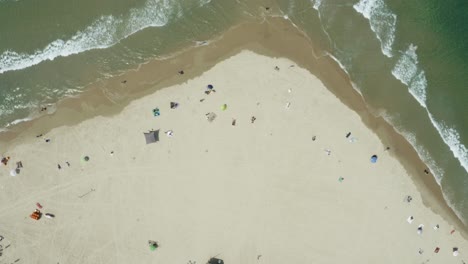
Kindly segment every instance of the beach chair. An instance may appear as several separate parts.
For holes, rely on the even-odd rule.
[[[42,214],[39,210],[37,210],[33,212],[30,216],[31,218],[35,220],[39,220],[41,218]]]

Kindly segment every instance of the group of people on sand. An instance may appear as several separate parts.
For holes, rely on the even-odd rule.
[[[418,235],[422,235],[424,226],[423,224],[419,224],[417,228],[417,233]],[[458,248],[459,247],[454,247],[453,246],[452,251],[453,256],[458,256],[459,253]],[[407,195],[404,200],[408,203],[411,203],[412,199],[413,200],[412,196],[408,195]],[[414,221],[414,217],[413,216],[408,216],[407,221],[410,225]],[[435,224],[433,228],[436,232],[440,227],[439,224]],[[434,250],[434,253],[439,253],[440,249],[441,248],[437,246]],[[420,248],[419,248],[418,252],[421,256],[424,252],[424,250]],[[452,235],[455,231],[453,228],[450,233]]]
[[[207,95],[213,94],[217,92],[212,84],[208,84],[203,94]],[[158,242],[152,240],[148,240],[148,245],[153,249],[159,248]],[[0,160],[6,167],[11,157],[4,157]],[[208,113],[207,118],[210,122],[214,120],[216,116],[214,113]],[[417,228],[417,234],[422,235],[424,226],[425,225],[421,224]],[[355,138],[351,137],[351,132],[349,132],[344,136],[352,142],[355,142]],[[458,255],[458,247],[452,247],[453,257]],[[179,104],[175,102],[170,102],[170,108],[173,109],[177,108]],[[164,133],[169,137],[172,137],[175,133],[171,130],[169,130]],[[413,199],[409,194],[405,199],[407,203],[411,203]],[[250,121],[253,125],[257,119],[255,116],[251,116]],[[410,216],[407,220],[410,225],[414,221],[414,217]],[[232,118],[232,126],[236,126],[237,120]],[[325,149],[326,155],[331,155],[331,150]],[[418,253],[422,255],[424,253],[423,249],[419,248]],[[440,249],[439,247],[435,247],[434,253],[438,253]],[[178,71],[178,75],[183,75],[185,71],[182,70]],[[438,230],[440,227],[437,223],[434,227],[434,230]],[[48,138],[44,138],[45,142],[48,143],[52,141]],[[429,174],[429,169],[424,169],[424,174]],[[281,69],[277,66],[273,67],[277,72]],[[91,191],[79,197],[80,198],[95,190],[91,188]],[[61,164],[57,164],[57,168],[60,170],[62,168]],[[312,141],[316,141],[317,136],[312,136]],[[128,80],[124,80],[120,82],[125,85]],[[45,111],[48,109],[44,106],[40,111]],[[89,161],[89,157],[87,155],[84,159],[85,161]],[[345,179],[341,176],[338,180],[341,182]],[[70,163],[66,160],[66,165],[70,168]],[[2,254],[2,248],[0,244],[0,257]],[[391,147],[386,147],[385,151],[389,151]],[[196,262],[189,261],[189,264],[195,264]],[[456,230],[452,230],[449,234],[453,234]],[[110,154],[114,156],[114,151],[111,151]],[[4,237],[0,236],[0,241],[2,241]],[[35,137],[41,137],[44,135],[41,134]],[[258,255],[257,260],[260,259],[261,255]],[[286,107],[289,108],[290,104],[289,102]],[[200,102],[202,102],[206,99],[201,99]]]

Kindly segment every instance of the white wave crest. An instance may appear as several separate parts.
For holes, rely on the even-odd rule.
[[[446,145],[448,145],[454,156],[459,161],[461,166],[468,172],[468,151],[467,147],[462,144],[460,140],[460,135],[455,129],[448,126],[442,122],[437,122],[429,112],[429,116],[432,123],[436,128]]]
[[[389,115],[388,113],[384,112],[380,116],[384,118],[386,122],[392,125],[396,131],[404,137],[412,146],[415,150],[420,159],[427,165],[438,184],[440,185],[445,172],[442,168],[438,166],[436,162],[429,153],[429,152],[422,144],[418,143],[417,138],[414,133],[410,132],[406,129],[401,126],[395,125],[399,122],[395,118]]]
[[[416,52],[417,46],[411,44],[406,51],[398,60],[392,71],[393,76],[404,84],[408,86],[409,91],[412,95],[420,104],[422,106],[426,109],[426,94],[427,80],[424,71],[418,67],[418,58]]]
[[[295,1],[289,1],[289,2],[286,13],[288,16],[292,16],[295,9]]]
[[[381,48],[384,55],[388,57],[392,57],[392,46],[394,41],[395,35],[397,16],[388,8],[383,0],[360,0],[357,4],[353,5],[354,9],[359,13],[369,20],[370,26],[373,32],[375,33],[381,44]]]
[[[427,108],[426,103],[426,97],[427,81],[424,70],[420,69],[418,59],[416,52],[417,48],[415,45],[411,44],[404,54],[402,54],[392,71],[393,76],[409,87],[409,91],[416,100],[425,108],[432,123],[445,143],[450,149],[455,157],[465,169],[468,173],[468,148],[461,143],[459,133],[453,128],[442,122],[437,122]]]
[[[64,57],[90,50],[107,48],[116,44],[123,39],[139,31],[149,27],[160,27],[166,25],[173,10],[170,0],[148,0],[142,8],[135,8],[131,9],[128,15],[119,17],[109,16],[103,16],[94,22],[84,30],[76,32],[74,36],[67,40],[58,39],[50,43],[43,50],[38,50],[31,54],[19,53],[12,51],[6,51],[0,55],[0,73],[27,68],[47,60],[53,60],[58,57]]]
[[[6,131],[6,127],[7,128],[11,126],[16,125],[20,123],[25,122],[32,120],[32,118],[28,118],[30,117],[27,118],[17,119],[11,122],[6,125],[5,126],[5,130],[3,131]],[[1,133],[1,129],[0,131]]]
[[[424,70],[420,70],[420,71],[413,79],[409,87],[409,91],[412,96],[419,102],[422,107],[426,108],[426,96],[427,80],[425,76]]]
[[[200,6],[203,6],[210,3],[212,1],[210,0],[200,0],[199,3]]]
[[[421,160],[426,164],[433,175],[438,184],[440,185],[445,172],[444,171],[441,167],[437,166],[435,161],[431,156],[427,150],[428,149],[424,148],[421,144],[418,144],[415,135],[409,132],[402,132],[398,131],[413,147]]]
[[[400,57],[392,71],[393,75],[399,80],[406,85],[408,85],[416,74],[417,72],[417,65],[418,63],[416,51],[417,50],[417,46],[411,44],[405,53]]]
[[[313,8],[317,10],[318,10],[321,5],[323,1],[324,0],[311,0],[313,5]]]

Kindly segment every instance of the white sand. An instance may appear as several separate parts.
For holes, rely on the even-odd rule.
[[[187,263],[191,260],[203,264],[212,256],[217,256],[227,263],[423,263],[461,263],[468,249],[466,241],[456,232],[450,236],[451,225],[423,205],[419,193],[398,161],[390,156],[374,133],[364,126],[357,115],[341,103],[314,76],[285,59],[268,58],[245,51],[213,67],[200,77],[183,84],[168,88],[133,102],[119,114],[111,118],[97,117],[72,127],[58,127],[42,138],[33,138],[20,142],[3,154],[13,157],[7,167],[2,165],[0,172],[0,234],[6,238],[0,243],[4,248],[0,263],[10,263],[18,259],[18,263]],[[56,219],[33,220],[28,216],[36,207],[36,201],[44,206],[42,212],[56,214]],[[146,146],[142,132],[160,128],[160,142]],[[17,177],[10,176],[9,171],[19,159],[25,167]],[[147,240],[157,240],[161,246],[155,251],[149,251]],[[204,95],[206,84],[215,85],[216,94]],[[216,112],[217,118],[210,124],[204,116],[209,112]],[[358,140],[351,142],[344,137],[349,131]],[[169,109],[169,101],[179,102],[178,109]],[[376,164],[369,163],[372,154],[380,156]],[[161,116],[154,117],[151,110],[160,107]],[[460,256],[452,256],[453,246],[459,247]],[[418,236],[416,227],[424,223],[423,233]],[[167,137],[163,132],[173,129],[174,137]],[[411,203],[404,202],[406,194],[413,196]],[[90,157],[89,163],[81,160],[86,154]],[[407,218],[414,215],[414,221],[409,225]],[[250,121],[251,115],[257,118],[253,125]],[[436,246],[441,248],[438,254],[433,253]],[[441,227],[436,231],[432,228],[436,223]],[[221,111],[222,104],[227,104],[227,110]],[[230,124],[233,118],[237,120],[235,127]],[[43,138],[51,138],[51,143],[45,143]]]

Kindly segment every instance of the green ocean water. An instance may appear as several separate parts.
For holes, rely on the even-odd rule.
[[[86,85],[135,67],[152,58],[163,57],[184,47],[200,45],[242,21],[261,21],[265,5],[278,6],[281,13],[312,39],[326,53],[336,59],[347,73],[374,113],[383,117],[410,141],[440,184],[447,200],[463,220],[468,219],[468,92],[467,84],[468,51],[468,24],[464,21],[468,10],[468,2],[461,0],[412,0],[264,0],[104,0],[100,1],[16,0],[0,0],[0,127],[7,129],[9,125],[32,117],[41,105],[55,103],[61,98],[79,94]]]

